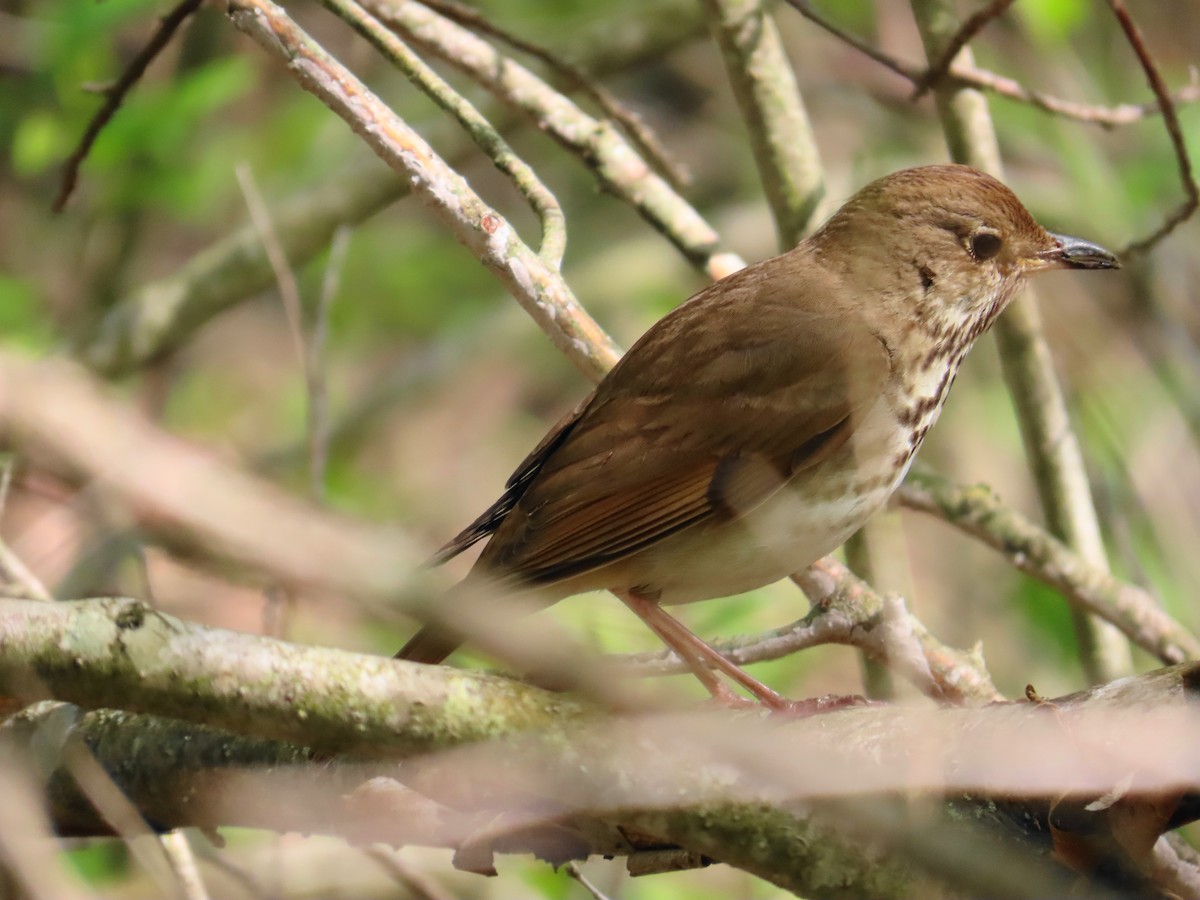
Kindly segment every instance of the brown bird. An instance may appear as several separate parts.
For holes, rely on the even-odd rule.
[[[837,548],[893,494],[938,415],[965,353],[1017,293],[1027,275],[1058,268],[1107,269],[1120,266],[1113,254],[1085,240],[1047,233],[1003,183],[963,165],[912,168],[881,178],[854,195],[821,229],[790,251],[741,270],[699,292],[653,325],[579,406],[556,425],[516,470],[499,500],[436,554],[439,564],[484,538],[491,538],[464,583],[535,596],[545,605],[586,590],[608,589],[618,596],[685,660],[716,698],[734,697],[710,669],[723,671],[771,708],[791,703],[725,659],[660,607],[741,593],[780,580]],[[440,663],[463,639],[444,624],[424,627],[396,656],[425,663]]]

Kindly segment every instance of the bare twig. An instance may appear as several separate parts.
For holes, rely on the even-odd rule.
[[[349,244],[352,229],[343,225],[335,232],[330,248],[320,292],[314,313],[308,348],[307,364],[309,401],[308,406],[309,456],[309,470],[313,497],[323,501],[325,493],[325,474],[328,461],[331,430],[325,360],[329,326],[329,313],[337,293],[343,265]]]
[[[947,43],[940,57],[930,65],[924,74],[915,82],[912,100],[917,101],[946,74],[958,53],[971,40],[991,21],[1006,12],[1015,0],[993,0],[989,5],[977,11],[964,21],[955,35]]]
[[[195,855],[185,833],[177,829],[162,835],[160,839],[168,862],[179,886],[184,900],[209,900],[209,893],[197,867]]]
[[[278,288],[297,362],[304,369],[307,357],[305,347],[303,314],[297,281],[275,229],[265,203],[247,164],[241,162],[235,170],[252,222],[257,232],[272,270]]]
[[[606,116],[618,124],[622,131],[663,177],[678,191],[690,184],[691,175],[684,164],[675,158],[653,130],[638,113],[623,103],[581,67],[561,58],[550,50],[498,26],[474,8],[454,0],[419,0],[426,6],[448,19],[482,34],[488,35],[541,62],[553,71],[565,84],[566,90],[577,90],[592,100]]]
[[[421,90],[454,118],[500,171],[508,176],[536,213],[541,223],[542,238],[539,254],[548,267],[560,270],[566,244],[566,223],[559,203],[534,170],[516,154],[487,118],[425,63],[401,40],[357,4],[346,0],[322,0],[323,5],[345,21],[367,40]]]
[[[1168,235],[1180,224],[1190,218],[1200,205],[1200,189],[1197,185],[1185,140],[1174,103],[1141,33],[1122,0],[1109,0],[1109,4],[1138,59],[1163,115],[1164,123],[1172,144],[1186,197],[1183,203],[1151,234],[1132,243],[1121,252],[1126,254],[1141,253],[1149,250]]]
[[[567,874],[581,886],[593,900],[610,900],[610,898],[586,877],[582,872],[577,863],[571,861],[565,868]]]
[[[234,25],[254,38],[264,50],[284,63],[303,88],[318,97],[348,123],[383,160],[411,180],[413,188],[439,214],[465,246],[497,277],[571,361],[593,379],[613,365],[620,354],[611,340],[580,305],[564,281],[519,239],[511,225],[473,191],[463,177],[446,164],[418,134],[399,118],[355,77],[306,34],[271,0],[236,0],[226,6]]]
[[[41,581],[25,564],[23,560],[8,546],[7,542],[0,538],[0,573],[5,573],[15,581],[30,598],[47,602],[52,602],[54,598]],[[0,518],[2,518],[6,507],[11,484],[14,461],[12,455],[4,454],[0,469]]]
[[[422,872],[407,864],[396,851],[386,847],[375,846],[367,848],[362,852],[381,866],[407,893],[417,900],[455,900],[455,896]]]
[[[779,658],[819,645],[838,644],[855,647],[897,672],[930,696],[960,702],[984,703],[1002,699],[977,653],[964,653],[941,643],[907,610],[899,597],[882,595],[836,560],[826,557],[792,578],[813,603],[813,609],[802,619],[764,633],[713,643],[721,654],[739,666]],[[684,673],[690,670],[669,650],[623,656],[621,664],[631,672],[643,676]]]
[[[1160,103],[1126,104],[1111,107],[1077,103],[1027,88],[1013,79],[979,68],[967,62],[960,61],[950,66],[943,77],[943,82],[988,91],[1011,100],[1022,102],[1056,115],[1107,128],[1127,125],[1162,112]],[[896,58],[828,21],[806,0],[785,0],[800,14],[832,35],[915,85],[929,70]],[[1173,95],[1175,103],[1194,103],[1200,101],[1200,80],[1194,76],[1190,82]]]
[[[203,0],[182,0],[174,8],[160,19],[158,28],[140,52],[136,55],[113,85],[105,88],[105,102],[90,121],[78,145],[64,164],[60,190],[51,208],[56,212],[61,212],[75,188],[77,182],[79,169],[100,133],[117,111],[128,93],[142,76],[149,65],[167,45],[176,31],[200,6]]]
[[[715,280],[745,265],[739,257],[721,249],[718,235],[699,213],[684,200],[638,154],[610,123],[595,119],[526,68],[499,53],[491,44],[419,3],[394,4],[383,0],[363,0],[362,5],[389,27],[399,32],[411,43],[459,68],[504,102],[517,109],[558,142],[585,162],[606,189],[626,202],[679,249],[689,261]]]

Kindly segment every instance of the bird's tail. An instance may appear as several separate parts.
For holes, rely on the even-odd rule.
[[[463,642],[459,636],[442,628],[429,625],[423,627],[396,653],[394,658],[432,665],[440,663]]]

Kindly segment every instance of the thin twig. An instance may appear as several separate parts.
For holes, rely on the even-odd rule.
[[[297,280],[281,244],[262,196],[246,163],[239,163],[235,170],[250,216],[261,242],[274,275],[289,328],[289,332],[298,364],[303,368],[307,357],[304,338],[303,315]]]
[[[1180,176],[1186,196],[1185,201],[1151,234],[1130,244],[1121,252],[1128,254],[1142,253],[1150,249],[1168,235],[1180,224],[1190,218],[1200,205],[1200,195],[1175,105],[1141,33],[1122,0],[1109,0],[1109,4],[1137,57],[1162,112],[1165,127],[1169,135],[1176,158]]]
[[[491,44],[419,3],[394,4],[380,0],[362,0],[362,5],[388,27],[399,32],[409,43],[442,59],[467,74],[503,102],[513,107],[584,162],[606,189],[629,205],[682,252],[688,260],[715,280],[745,265],[740,257],[721,248],[719,236],[711,226],[643,160],[611,123],[592,117],[528,69],[497,51]]]
[[[1127,125],[1163,111],[1160,103],[1124,104],[1112,107],[1077,103],[1027,88],[1011,78],[964,63],[955,63],[945,73],[942,81],[992,92],[1008,99],[1029,104],[1052,114],[1107,128]],[[896,58],[830,22],[814,9],[809,0],[785,0],[788,4],[819,27],[896,74],[916,84],[928,70]],[[1200,79],[1194,73],[1188,84],[1172,95],[1176,104],[1200,102]]]
[[[587,376],[594,378],[607,371],[620,355],[614,343],[579,303],[559,273],[550,267],[523,243],[510,224],[475,193],[463,177],[446,164],[420,135],[394,114],[375,94],[303,31],[271,0],[230,0],[226,10],[237,28],[249,34],[268,54],[280,61],[305,90],[315,95],[357,132],[377,155],[405,177],[473,255],[492,272],[564,354]]]
[[[572,861],[565,866],[566,873],[584,889],[593,900],[610,900],[610,898],[585,876],[577,864]]]
[[[958,53],[966,45],[991,21],[1006,12],[1015,0],[993,0],[988,6],[975,12],[960,27],[958,31],[946,45],[940,56],[915,83],[912,100],[917,101],[946,74]]]
[[[792,578],[813,603],[813,609],[804,618],[764,633],[712,643],[715,649],[737,666],[778,659],[815,646],[837,644],[855,647],[900,674],[930,696],[957,701],[986,702],[1002,699],[978,655],[959,651],[944,644],[929,633],[928,629],[905,609],[903,601],[895,595],[882,595],[836,560],[827,556]],[[687,665],[670,650],[624,655],[620,671],[645,677],[688,672]]]
[[[196,857],[184,831],[175,829],[161,836],[160,840],[168,862],[181,889],[184,900],[209,900],[209,893],[196,864]]]
[[[117,111],[128,93],[140,79],[149,65],[167,45],[176,31],[200,6],[203,0],[182,0],[179,4],[160,19],[158,29],[112,85],[104,90],[105,102],[90,121],[76,148],[64,164],[60,189],[52,206],[54,212],[61,212],[73,192],[78,180],[79,169],[100,133]]]
[[[691,184],[692,176],[686,166],[673,155],[654,131],[637,112],[627,106],[602,85],[593,81],[591,76],[581,67],[563,59],[544,47],[501,28],[475,9],[455,0],[419,0],[426,6],[448,19],[482,34],[490,36],[543,63],[565,82],[566,90],[577,90],[592,100],[606,116],[618,124],[622,131],[648,160],[658,173],[668,180],[674,189],[681,190]]]
[[[397,852],[390,848],[379,846],[373,846],[363,850],[364,854],[375,861],[387,872],[389,876],[405,889],[406,894],[418,900],[454,900],[455,896],[432,879],[400,858]]]
[[[331,433],[325,360],[329,326],[329,313],[336,295],[352,231],[348,226],[342,226],[334,234],[314,315],[308,345],[308,359],[306,368],[309,376],[308,420],[309,424],[309,467],[313,497],[323,502],[325,491],[325,474],[328,462]]]
[[[566,225],[561,206],[531,166],[521,159],[488,120],[476,107],[454,89],[381,22],[351,0],[321,0],[322,5],[349,24],[405,75],[417,87],[454,118],[499,170],[508,176],[538,216],[542,231],[539,255],[548,266],[560,270],[566,244]]]
[[[30,598],[47,602],[53,602],[53,597],[41,581],[25,564],[3,539],[0,539],[0,571],[12,578]],[[0,519],[5,512],[12,479],[14,460],[13,455],[5,454],[0,469]]]

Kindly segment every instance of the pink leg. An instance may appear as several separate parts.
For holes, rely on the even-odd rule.
[[[808,715],[834,709],[866,703],[864,698],[856,696],[829,696],[798,701],[787,698],[755,679],[721,654],[662,609],[657,602],[630,591],[613,592],[640,618],[680,657],[717,701],[729,705],[744,705],[745,701],[722,683],[712,670],[720,671],[742,686],[760,702],[771,710],[796,715]]]
[[[790,701],[754,678],[724,657],[677,620],[664,611],[658,603],[632,592],[620,592],[616,595],[661,638],[667,646],[675,651],[716,699],[725,703],[737,697],[714,676],[713,669],[722,672],[739,684],[770,709],[784,709],[789,707]]]

